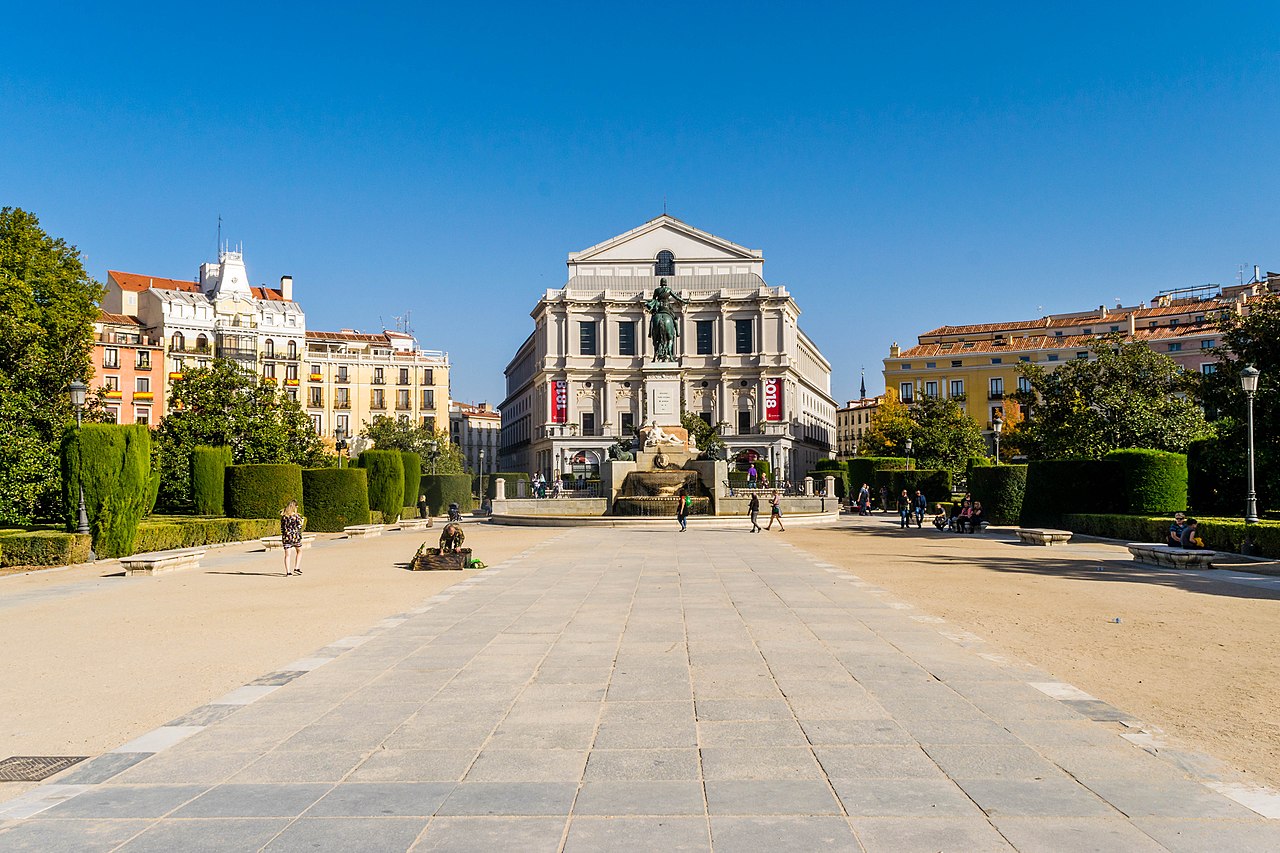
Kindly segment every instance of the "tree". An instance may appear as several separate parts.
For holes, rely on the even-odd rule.
[[[912,425],[913,455],[919,468],[947,470],[954,475],[964,471],[970,458],[988,455],[987,443],[978,424],[969,416],[963,405],[963,397],[951,397],[945,398],[925,396],[909,409]]]
[[[89,380],[93,329],[103,288],[85,272],[78,248],[44,233],[36,216],[17,208],[0,208],[0,397],[0,421],[5,427],[5,439],[0,444],[0,522],[18,524],[61,515],[58,447],[64,427],[75,418],[65,386],[75,380]]]
[[[688,433],[696,447],[705,452],[712,451],[718,448],[718,453],[710,453],[713,458],[724,459],[726,455],[724,441],[720,433],[719,425],[711,425],[698,414],[686,411],[681,413],[681,425]]]
[[[913,423],[908,406],[900,401],[896,393],[891,388],[885,392],[880,404],[871,415],[870,425],[858,444],[858,456],[900,456],[905,454],[905,441],[912,435]]]
[[[453,443],[447,430],[435,430],[403,420],[376,414],[372,420],[363,423],[360,436],[371,440],[375,448],[382,450],[396,450],[420,454],[423,461],[423,473],[431,473],[434,457],[434,471],[438,474],[454,474],[467,473],[465,459],[459,446]],[[431,447],[433,441],[436,446],[433,454]]]
[[[1139,341],[1125,341],[1118,335],[1099,339],[1092,345],[1093,358],[1072,360],[1050,370],[1039,364],[1019,363],[1018,372],[1030,382],[1030,390],[1021,390],[1012,395],[1027,414],[1025,423],[1018,431],[1018,439],[1028,456],[1041,459],[1100,458],[1112,449],[1144,448],[1184,452],[1191,441],[1211,435],[1212,431],[1191,394],[1196,391],[1196,379],[1183,373],[1173,360]]]
[[[161,474],[161,502],[172,509],[190,504],[190,456],[198,445],[231,447],[234,464],[270,463],[322,467],[333,464],[302,407],[271,384],[227,359],[215,359],[209,368],[185,370],[182,378],[173,381],[168,412],[156,433]]]

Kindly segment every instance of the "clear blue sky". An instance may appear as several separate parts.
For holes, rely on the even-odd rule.
[[[693,225],[765,252],[767,280],[790,285],[803,311],[802,324],[833,362],[835,397],[855,395],[860,365],[878,392],[886,347],[940,324],[1016,318],[1149,298],[1158,289],[1235,280],[1238,264],[1280,267],[1276,130],[1280,123],[1280,11],[1276,3],[1061,3],[828,4],[408,4],[358,10],[358,3],[208,5],[6,4],[0,39],[0,201],[34,211],[47,229],[80,246],[99,279],[108,268],[187,279],[215,252],[216,216],[223,215],[225,236],[244,243],[251,277],[270,284],[288,272],[312,327],[375,329],[409,310],[422,345],[452,352],[454,398],[502,400],[504,364],[532,327],[528,314],[542,289],[564,284],[566,252],[589,246],[668,210]]]

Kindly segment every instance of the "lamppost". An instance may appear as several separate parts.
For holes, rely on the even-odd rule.
[[[478,487],[481,500],[483,503],[485,487],[484,481],[485,467],[485,448],[479,449],[479,473],[478,477],[479,485]]]
[[[1247,487],[1246,509],[1245,524],[1255,524],[1259,522],[1255,485],[1253,408],[1254,396],[1258,388],[1261,372],[1252,366],[1247,366],[1241,371],[1240,378],[1241,386],[1247,397],[1247,434],[1248,438]]]
[[[912,439],[908,437],[905,443],[905,451],[907,459],[907,470],[911,470],[911,460],[913,448],[913,444]]]
[[[87,386],[81,382],[76,380],[69,383],[68,388],[72,405],[75,410],[78,431],[82,426],[82,418],[83,408],[86,402]],[[77,477],[79,490],[77,530],[77,534],[87,534],[91,533],[86,508],[82,478],[83,472],[83,463]],[[91,548],[89,555],[90,562],[96,560],[96,556]]]
[[[345,439],[338,439],[335,443],[335,449],[338,453],[339,457],[339,467],[342,468],[346,467],[345,461],[346,451],[348,446]]]
[[[433,476],[436,474],[436,461],[438,445],[438,441],[432,440],[427,443],[432,467],[431,472]]]
[[[995,463],[998,467],[1000,463],[1000,453],[999,449],[1001,436],[1004,425],[1004,421],[998,412],[993,421],[993,428],[995,444]]]

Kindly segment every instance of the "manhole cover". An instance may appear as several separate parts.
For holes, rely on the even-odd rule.
[[[0,782],[12,782],[41,781],[87,758],[86,756],[16,756],[0,760]]]

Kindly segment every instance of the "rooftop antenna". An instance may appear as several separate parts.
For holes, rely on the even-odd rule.
[[[867,399],[865,384],[865,369],[864,367],[860,369],[861,380],[860,383],[860,399],[863,400]]]
[[[663,203],[663,214],[667,216],[667,196],[664,192]]]
[[[220,213],[217,218],[217,239],[215,257],[221,254],[222,247],[222,240],[221,236],[222,222],[222,218]]]
[[[1243,276],[1244,270],[1244,264],[1239,264],[1237,274],[1237,283],[1242,286],[1244,282]]]

